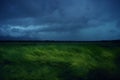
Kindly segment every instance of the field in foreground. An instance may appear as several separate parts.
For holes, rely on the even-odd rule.
[[[34,43],[27,43],[29,44],[21,43],[0,43],[0,80],[120,80],[120,45],[111,43],[98,43],[100,44],[92,43]]]

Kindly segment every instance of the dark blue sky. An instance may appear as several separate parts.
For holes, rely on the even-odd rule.
[[[25,39],[30,40],[111,40],[120,39],[120,0],[0,0],[0,40],[8,40],[12,39],[18,40],[16,39],[23,40]]]

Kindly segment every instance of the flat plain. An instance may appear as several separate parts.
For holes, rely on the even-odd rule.
[[[120,44],[116,43],[108,42],[75,42],[77,43],[71,42],[73,43],[65,42],[39,42],[14,42],[2,43],[1,41],[0,46],[0,80],[120,80]]]

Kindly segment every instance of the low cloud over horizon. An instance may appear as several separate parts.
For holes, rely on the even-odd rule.
[[[1,0],[0,3],[0,40],[72,40],[76,41],[83,40],[81,41],[102,40],[116,40],[120,39],[120,1],[118,0]]]

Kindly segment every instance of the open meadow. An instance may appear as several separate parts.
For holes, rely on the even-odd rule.
[[[57,43],[52,42],[44,43],[46,42],[41,43],[37,42],[38,43],[30,42],[19,42],[2,43],[1,41],[0,46],[0,80],[120,80],[120,44],[114,43],[99,43],[95,42],[83,43],[77,42],[79,43]]]

